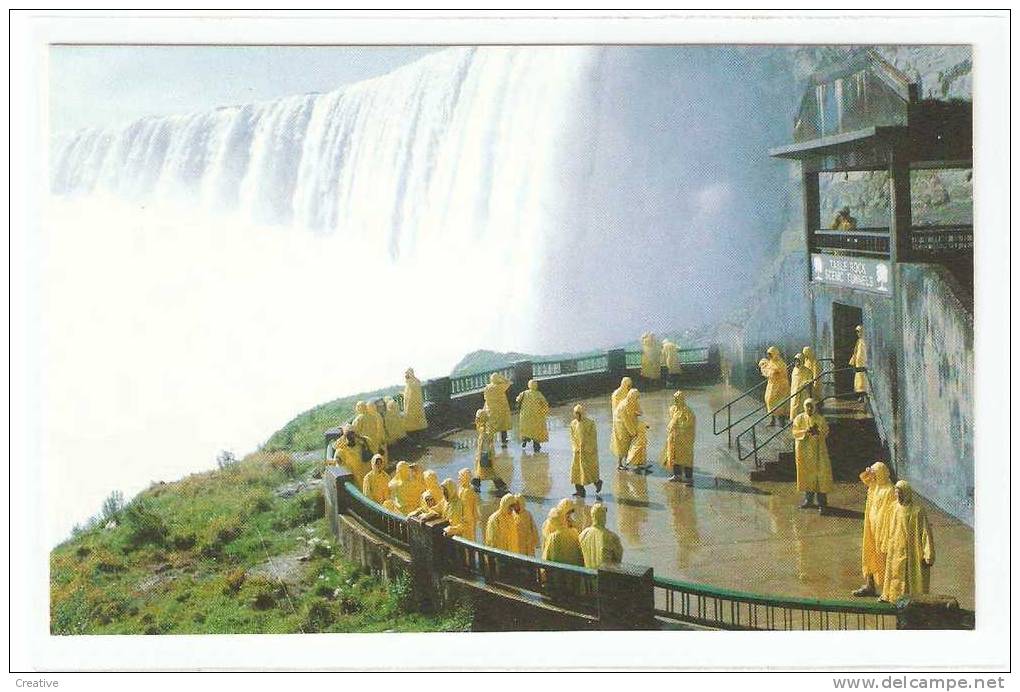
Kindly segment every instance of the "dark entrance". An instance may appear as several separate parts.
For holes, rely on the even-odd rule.
[[[854,373],[846,368],[856,346],[857,336],[855,328],[863,323],[863,314],[861,308],[834,302],[832,307],[834,367],[838,370],[835,374],[835,394],[852,396]]]

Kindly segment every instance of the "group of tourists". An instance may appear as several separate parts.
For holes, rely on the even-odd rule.
[[[902,479],[893,484],[886,463],[876,462],[859,475],[867,487],[862,543],[862,568],[865,584],[852,593],[857,596],[879,596],[880,600],[894,603],[903,596],[915,596],[929,593],[930,574],[935,558],[933,535],[924,507],[915,497],[909,483]]]

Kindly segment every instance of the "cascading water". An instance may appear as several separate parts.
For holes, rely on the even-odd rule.
[[[97,506],[112,487],[134,492],[148,482],[208,466],[218,448],[250,449],[298,411],[336,397],[398,381],[407,364],[426,377],[443,374],[466,352],[480,348],[541,352],[597,348],[628,340],[646,329],[680,328],[723,316],[755,276],[755,266],[783,229],[788,170],[767,158],[766,148],[785,139],[796,96],[781,50],[699,48],[487,47],[442,50],[384,76],[332,91],[187,115],[143,119],[122,129],[74,133],[51,153],[51,204],[43,239],[46,283],[43,367],[51,459],[73,448],[80,459],[60,482],[67,504],[57,534]]]

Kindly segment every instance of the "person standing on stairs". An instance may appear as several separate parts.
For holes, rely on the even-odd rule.
[[[804,509],[817,507],[820,514],[827,514],[827,494],[832,490],[832,470],[827,448],[826,438],[829,433],[829,427],[823,416],[817,412],[814,399],[809,398],[804,403],[803,411],[793,420],[792,431],[795,443],[796,482],[798,491],[804,492],[804,500],[799,508]]]
[[[778,424],[778,420],[784,418],[787,413],[779,406],[789,395],[789,377],[787,365],[776,346],[771,346],[767,350],[765,358],[759,361],[759,368],[762,375],[767,381],[764,397],[764,402],[767,412],[772,415],[768,427],[774,427]]]
[[[796,353],[794,357],[794,365],[791,371],[790,394],[790,419],[793,420],[803,409],[803,403],[809,398],[814,398],[811,383],[813,376],[812,372],[804,364],[804,358],[802,353]]]
[[[854,382],[854,390],[859,399],[863,400],[868,390],[868,384],[866,370],[868,360],[867,355],[867,346],[863,336],[863,326],[859,324],[856,328],[857,340],[853,353],[849,361],[849,365],[855,369]]]

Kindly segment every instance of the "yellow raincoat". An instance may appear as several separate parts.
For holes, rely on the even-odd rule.
[[[886,539],[890,518],[896,503],[895,493],[888,468],[883,462],[877,462],[860,474],[861,481],[868,487],[864,513],[862,544],[862,573],[865,578],[871,577],[876,585],[880,586],[884,583]]]
[[[444,493],[438,481],[437,473],[434,470],[430,469],[424,472],[422,478],[424,489],[421,494],[421,498],[419,508],[425,511],[430,509],[425,502],[425,493],[431,493],[431,495],[439,507],[440,514],[443,511]]]
[[[534,556],[539,540],[538,532],[532,515],[526,508],[525,500],[521,494],[514,495],[517,512],[515,516],[514,528],[513,551],[528,556]]]
[[[666,367],[668,374],[673,375],[681,374],[682,370],[679,352],[679,348],[677,344],[667,339],[662,342],[662,365]]]
[[[632,443],[640,428],[639,418],[640,414],[639,394],[637,390],[632,389],[621,403],[613,411],[613,435],[610,446],[612,452],[617,459],[624,457],[628,454]]]
[[[647,433],[649,426],[639,422],[637,431],[632,440],[627,456],[627,461],[628,465],[638,467],[647,465],[648,452],[648,440]]]
[[[803,361],[803,365],[811,374],[811,379],[815,379],[821,375],[823,371],[814,351],[810,346],[805,346],[802,351]],[[816,380],[812,388],[811,397],[818,401],[822,398],[822,384],[820,380]]]
[[[568,498],[564,498],[553,508],[549,512],[542,528],[542,539],[544,543],[554,529],[556,516],[562,521],[563,525],[566,529],[574,531],[575,535],[579,533],[574,520],[575,507],[573,501]]]
[[[619,536],[605,527],[607,510],[603,503],[596,503],[590,510],[592,524],[581,532],[579,540],[585,567],[596,569],[606,563],[620,563],[623,558],[623,548]]]
[[[351,445],[346,434],[342,434],[334,443],[334,460],[340,465],[348,469],[354,477],[355,485],[360,488],[366,475],[371,469],[370,463],[362,460],[362,444],[356,441]]]
[[[351,424],[352,430],[358,435],[364,438],[367,441],[370,453],[375,454],[380,452],[384,438],[381,432],[381,426],[377,428],[375,417],[371,414],[374,407],[363,401],[358,401],[355,406],[355,416]]]
[[[491,417],[485,407],[476,411],[475,421],[476,433],[476,445],[474,477],[483,480],[493,480],[497,478],[494,463],[494,432],[491,426]],[[488,465],[482,463],[483,455],[487,455]]]
[[[391,479],[388,473],[384,469],[381,455],[376,455],[373,459],[373,468],[365,476],[361,487],[363,494],[378,504],[385,506],[389,497],[389,483]]]
[[[490,383],[483,389],[483,395],[485,406],[488,410],[490,429],[494,432],[510,431],[512,425],[510,408],[507,393],[511,385],[510,381],[499,373],[493,373],[490,377]]]
[[[547,417],[549,410],[549,405],[543,394],[538,390],[538,380],[532,379],[528,381],[528,389],[522,392],[517,396],[516,401],[520,406],[519,425],[519,434],[522,439],[526,439],[541,443],[548,441],[549,437],[547,423]]]
[[[633,387],[632,379],[629,377],[622,377],[620,386],[611,393],[611,402],[610,413],[614,412],[619,404],[624,400]]]
[[[868,361],[866,343],[862,335],[862,327],[857,327],[858,337],[853,353],[849,361],[849,366],[857,368],[866,368]],[[854,377],[854,391],[858,393],[867,392],[868,388],[867,375],[865,372],[855,372]]]
[[[415,375],[413,369],[408,369],[405,373],[405,384],[403,400],[404,409],[403,414],[406,433],[411,433],[428,428],[424,408],[424,402],[421,382]]]
[[[403,439],[406,437],[404,418],[399,409],[395,400],[389,397],[385,398],[386,409],[384,419],[386,438],[386,443],[391,444]]]
[[[647,379],[657,379],[661,378],[661,346],[654,334],[646,333],[641,337],[642,353],[640,372],[641,376]]]
[[[935,551],[932,531],[924,509],[907,482],[901,480],[896,483],[896,490],[900,497],[895,504],[891,514],[886,543],[886,563],[881,600],[894,603],[903,596],[914,596],[928,593],[930,586],[930,571],[935,559]]]
[[[389,481],[389,498],[386,507],[394,512],[405,515],[416,509],[420,503],[421,493],[412,480],[410,466],[405,460],[397,463],[393,478]]]
[[[827,449],[826,438],[829,432],[829,428],[823,416],[814,412],[814,399],[809,399],[805,402],[804,411],[793,420],[792,431],[795,442],[796,483],[798,492],[829,493],[832,488],[832,469]],[[815,433],[810,431],[815,427]]]
[[[547,520],[550,530],[544,541],[542,556],[544,560],[582,566],[584,562],[577,532],[567,526],[559,512],[554,509]]]
[[[480,518],[479,505],[480,501],[477,493],[471,485],[471,471],[465,468],[460,470],[458,476],[458,496],[463,508],[464,518],[467,528],[464,537],[470,540],[476,540],[477,534],[477,528]]]
[[[458,536],[471,540],[475,539],[474,523],[467,513],[465,504],[461,498],[460,492],[455,482],[451,479],[445,479],[441,485],[443,491],[445,502],[443,509],[443,517],[449,524],[444,530],[444,534],[448,536]]]
[[[777,411],[780,404],[789,394],[789,378],[787,364],[783,360],[777,348],[773,346],[767,350],[768,357],[759,362],[760,372],[767,379],[767,383],[764,396],[764,401],[767,411],[775,415],[784,415],[783,411]]]
[[[803,355],[798,353],[795,357],[795,364],[791,371],[790,394],[792,397],[790,400],[790,411],[789,416],[792,421],[803,409],[803,403],[808,399],[813,398],[813,386],[806,386],[813,378],[813,372],[802,364]]]
[[[600,480],[597,440],[597,430],[595,422],[586,416],[584,406],[579,404],[574,407],[575,418],[570,422],[570,435],[573,455],[570,476],[570,483],[576,485],[584,485],[593,484]]]
[[[683,393],[678,391],[674,395],[674,404],[670,409],[671,416],[666,429],[666,444],[662,457],[662,465],[667,468],[677,465],[693,469],[693,461],[696,426],[696,418],[693,412],[686,403]]]
[[[507,551],[513,551],[516,531],[516,518],[512,509],[515,502],[515,496],[509,493],[501,497],[499,507],[488,519],[485,531],[485,545]]]

